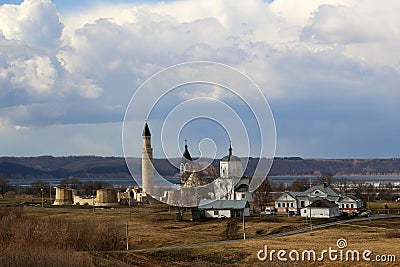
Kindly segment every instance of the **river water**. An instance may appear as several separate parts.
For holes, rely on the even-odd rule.
[[[361,181],[366,183],[375,185],[379,185],[379,183],[386,183],[390,182],[396,185],[400,185],[400,176],[382,175],[364,175],[360,176],[338,176],[334,179],[347,179],[348,184],[354,181]],[[83,183],[90,181],[99,181],[107,183],[112,185],[115,187],[131,186],[136,185],[135,181],[131,178],[120,178],[117,177],[113,178],[76,178]],[[61,180],[64,178],[36,179],[29,179],[19,178],[17,179],[9,179],[8,181],[10,185],[29,186],[33,183],[37,181],[41,180],[55,186],[59,185]],[[270,176],[271,181],[280,183],[289,184],[294,180],[300,180],[304,179],[313,181],[319,178],[316,176]],[[171,178],[167,178],[168,181],[172,183],[177,184],[180,182],[180,178],[173,177]]]

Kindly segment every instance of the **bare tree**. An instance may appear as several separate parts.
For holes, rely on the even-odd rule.
[[[331,172],[327,173],[326,173],[321,176],[318,177],[317,182],[318,184],[322,184],[326,183],[328,186],[332,184],[333,184],[334,178],[334,177],[333,173],[329,173]]]
[[[70,177],[64,179],[60,181],[60,186],[66,188],[77,189],[81,187],[82,187],[82,181],[81,183],[78,179],[71,176],[68,176]]]
[[[278,182],[280,183],[276,183],[272,184],[273,190],[274,191],[279,192],[283,192],[287,190],[287,185],[283,182]]]
[[[43,190],[44,194],[49,193],[50,187],[49,188],[49,183],[42,180],[39,180],[32,183],[31,186],[35,193],[41,194],[43,188]]]
[[[348,185],[348,181],[347,178],[340,178],[336,180],[336,184],[338,189],[339,187],[339,191],[343,193],[346,193],[348,188],[347,189]]]
[[[298,179],[293,180],[290,186],[290,190],[292,191],[299,192],[305,191],[308,187],[309,183],[306,178],[298,180]]]
[[[4,197],[4,193],[7,191],[8,187],[8,180],[6,178],[2,177],[0,177],[0,193],[3,199]]]
[[[365,200],[365,194],[367,185],[364,182],[360,181],[352,181],[352,193],[356,195],[355,196],[363,200]]]
[[[99,189],[110,187],[110,185],[106,183],[99,181],[87,181],[87,182],[83,184],[83,188],[85,192],[86,195],[88,196],[92,194],[94,194],[95,191]]]
[[[214,167],[211,163],[207,168],[202,171],[202,177],[207,177],[207,176],[211,178],[213,180],[217,179],[219,177],[219,173],[218,168]]]
[[[379,198],[388,201],[392,201],[394,197],[394,187],[392,183],[390,182],[388,183],[380,183],[379,186]]]
[[[259,205],[261,210],[263,210],[263,207],[266,206],[271,199],[270,194],[273,190],[272,189],[272,184],[269,178],[267,177],[263,182],[256,190],[254,193],[255,200],[258,204]]]

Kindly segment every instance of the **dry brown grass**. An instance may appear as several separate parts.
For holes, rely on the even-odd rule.
[[[385,209],[385,205],[387,205],[389,209],[393,209],[398,210],[400,209],[400,202],[391,202],[380,200],[376,201],[372,201],[368,203],[367,202],[367,207],[369,204],[369,208],[373,210],[376,209],[383,210]]]
[[[21,208],[0,208],[0,258],[1,266],[88,266],[93,265],[91,256],[87,253],[81,253],[78,251],[83,251],[120,250],[123,246],[123,229],[112,224],[102,224],[97,222],[93,222],[88,219],[81,219],[77,221],[68,220],[68,218],[62,218],[51,216],[44,216],[40,217],[27,215],[23,213]]]
[[[318,252],[330,247],[337,248],[336,243],[337,239],[344,238],[348,241],[348,249],[363,251],[367,249],[373,251],[374,255],[388,255],[389,254],[398,256],[398,249],[400,245],[400,240],[390,240],[385,235],[385,230],[377,231],[374,229],[364,230],[350,226],[340,226],[291,236],[260,240],[250,240],[233,242],[222,244],[204,246],[193,248],[177,249],[145,253],[149,260],[161,266],[166,266],[170,264],[174,266],[328,266],[398,266],[398,263],[370,263],[362,261],[358,262],[350,262],[330,261],[325,257],[324,262],[303,262],[295,263],[291,262],[287,263],[278,262],[276,258],[272,263],[268,261],[262,262],[257,259],[257,252],[262,249],[267,245],[269,250],[273,249],[277,250],[282,249],[289,251],[293,249],[300,251],[308,249],[312,249]],[[163,263],[164,259],[168,264]]]
[[[400,227],[400,219],[390,219],[353,223],[296,235],[262,240],[242,240],[242,224],[238,220],[236,232],[238,240],[228,243],[213,245],[207,245],[190,248],[172,249],[142,253],[125,253],[125,223],[128,222],[129,230],[129,249],[139,249],[226,240],[228,225],[233,221],[229,219],[194,222],[188,220],[188,213],[184,217],[184,221],[176,222],[174,211],[169,212],[168,207],[162,205],[136,207],[132,209],[124,208],[97,210],[74,208],[56,208],[42,209],[38,207],[28,207],[17,209],[0,209],[0,254],[1,266],[58,266],[54,262],[58,263],[63,262],[62,266],[230,266],[293,266],[293,264],[270,263],[258,261],[256,253],[266,245],[272,249],[312,249],[319,251],[330,246],[335,248],[337,238],[346,238],[350,249],[371,249],[375,253],[396,255],[400,246],[400,238],[389,238],[388,230],[398,231]],[[306,226],[303,218],[279,216],[264,216],[256,218],[246,218],[246,236],[250,238],[273,233],[287,231]],[[298,266],[388,266],[360,263],[356,265],[325,261],[321,263],[298,264]],[[324,222],[316,220],[312,223]],[[20,264],[26,261],[30,264]]]

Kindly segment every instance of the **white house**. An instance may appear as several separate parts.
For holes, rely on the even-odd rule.
[[[311,204],[306,207],[301,209],[301,215],[302,217],[315,218],[330,218],[339,216],[339,209],[337,204],[331,201],[324,199],[320,199],[315,201]]]
[[[296,212],[297,214],[300,207],[298,204],[298,201],[296,197],[300,194],[302,193],[300,192],[285,192],[285,193],[278,197],[275,202],[275,207],[278,213],[279,212],[284,212],[288,213],[290,211]]]
[[[356,197],[351,195],[343,195],[345,196],[341,196],[341,197],[338,202],[337,202],[339,206],[339,210],[345,212],[350,213],[355,212],[359,213],[362,207],[362,201]]]
[[[209,218],[223,218],[242,217],[244,212],[244,216],[250,216],[249,204],[247,200],[200,200],[197,210],[204,211],[204,217]]]
[[[287,212],[292,211],[296,213],[300,213],[300,210],[311,204],[317,200],[324,199],[333,202],[338,205],[340,212],[360,212],[362,205],[362,201],[355,196],[347,195],[342,194],[333,189],[326,184],[322,185],[314,186],[302,192],[286,192],[277,198],[275,202],[275,207],[278,212]]]

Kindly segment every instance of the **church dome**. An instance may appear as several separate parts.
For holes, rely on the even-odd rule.
[[[233,155],[232,152],[232,147],[230,143],[229,151],[229,155],[226,156],[221,159],[221,161],[226,162],[240,161],[242,160],[238,157]]]
[[[228,155],[224,157],[220,160],[222,161],[227,162],[237,161],[241,161],[242,160],[238,157],[233,155]]]

